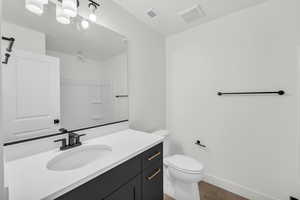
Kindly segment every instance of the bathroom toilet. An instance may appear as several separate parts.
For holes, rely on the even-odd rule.
[[[163,151],[164,161],[163,159],[164,167],[164,192],[168,195],[172,197],[177,200],[200,200],[200,196],[198,187],[198,183],[203,179],[203,172],[204,166],[198,161],[188,156],[184,155],[169,155],[170,150],[170,146],[169,135],[168,131],[164,130],[160,130],[153,133],[164,137],[164,147]]]

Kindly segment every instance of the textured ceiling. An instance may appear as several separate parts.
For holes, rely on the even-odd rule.
[[[141,20],[153,28],[157,31],[165,35],[168,35],[180,32],[197,25],[213,20],[217,18],[231,13],[266,1],[267,0],[112,0],[120,5],[137,18]],[[206,15],[191,23],[186,23],[181,17],[178,13],[198,5],[201,7],[205,14]],[[158,15],[154,18],[150,18],[147,14],[147,12],[152,9]]]

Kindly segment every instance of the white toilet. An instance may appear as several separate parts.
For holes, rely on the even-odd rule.
[[[200,196],[198,186],[198,182],[202,181],[203,175],[203,171],[204,167],[200,162],[188,156],[184,155],[169,155],[170,149],[169,132],[165,130],[161,130],[153,133],[164,137],[164,161],[163,159],[164,165],[164,193],[168,195],[177,200],[200,200]]]

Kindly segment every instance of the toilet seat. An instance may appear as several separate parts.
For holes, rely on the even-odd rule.
[[[185,173],[193,174],[197,174],[202,172],[204,167],[200,162],[192,158],[185,155],[174,155],[164,159],[164,163],[168,166],[172,167],[176,169]]]

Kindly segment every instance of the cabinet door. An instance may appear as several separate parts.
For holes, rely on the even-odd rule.
[[[137,176],[137,177],[125,185],[123,186],[113,193],[103,200],[141,200],[141,176]]]
[[[47,134],[58,130],[59,125],[54,123],[54,119],[60,119],[60,80],[59,61],[57,58],[20,51],[15,51],[11,57],[8,64],[2,66],[3,107],[4,130],[6,134],[6,142],[13,141],[19,139],[24,139],[35,136],[39,136]]]
[[[143,176],[142,183],[143,183],[142,188],[143,200],[163,200],[163,165],[161,161],[159,162],[157,162],[146,169],[145,168],[143,172]]]

